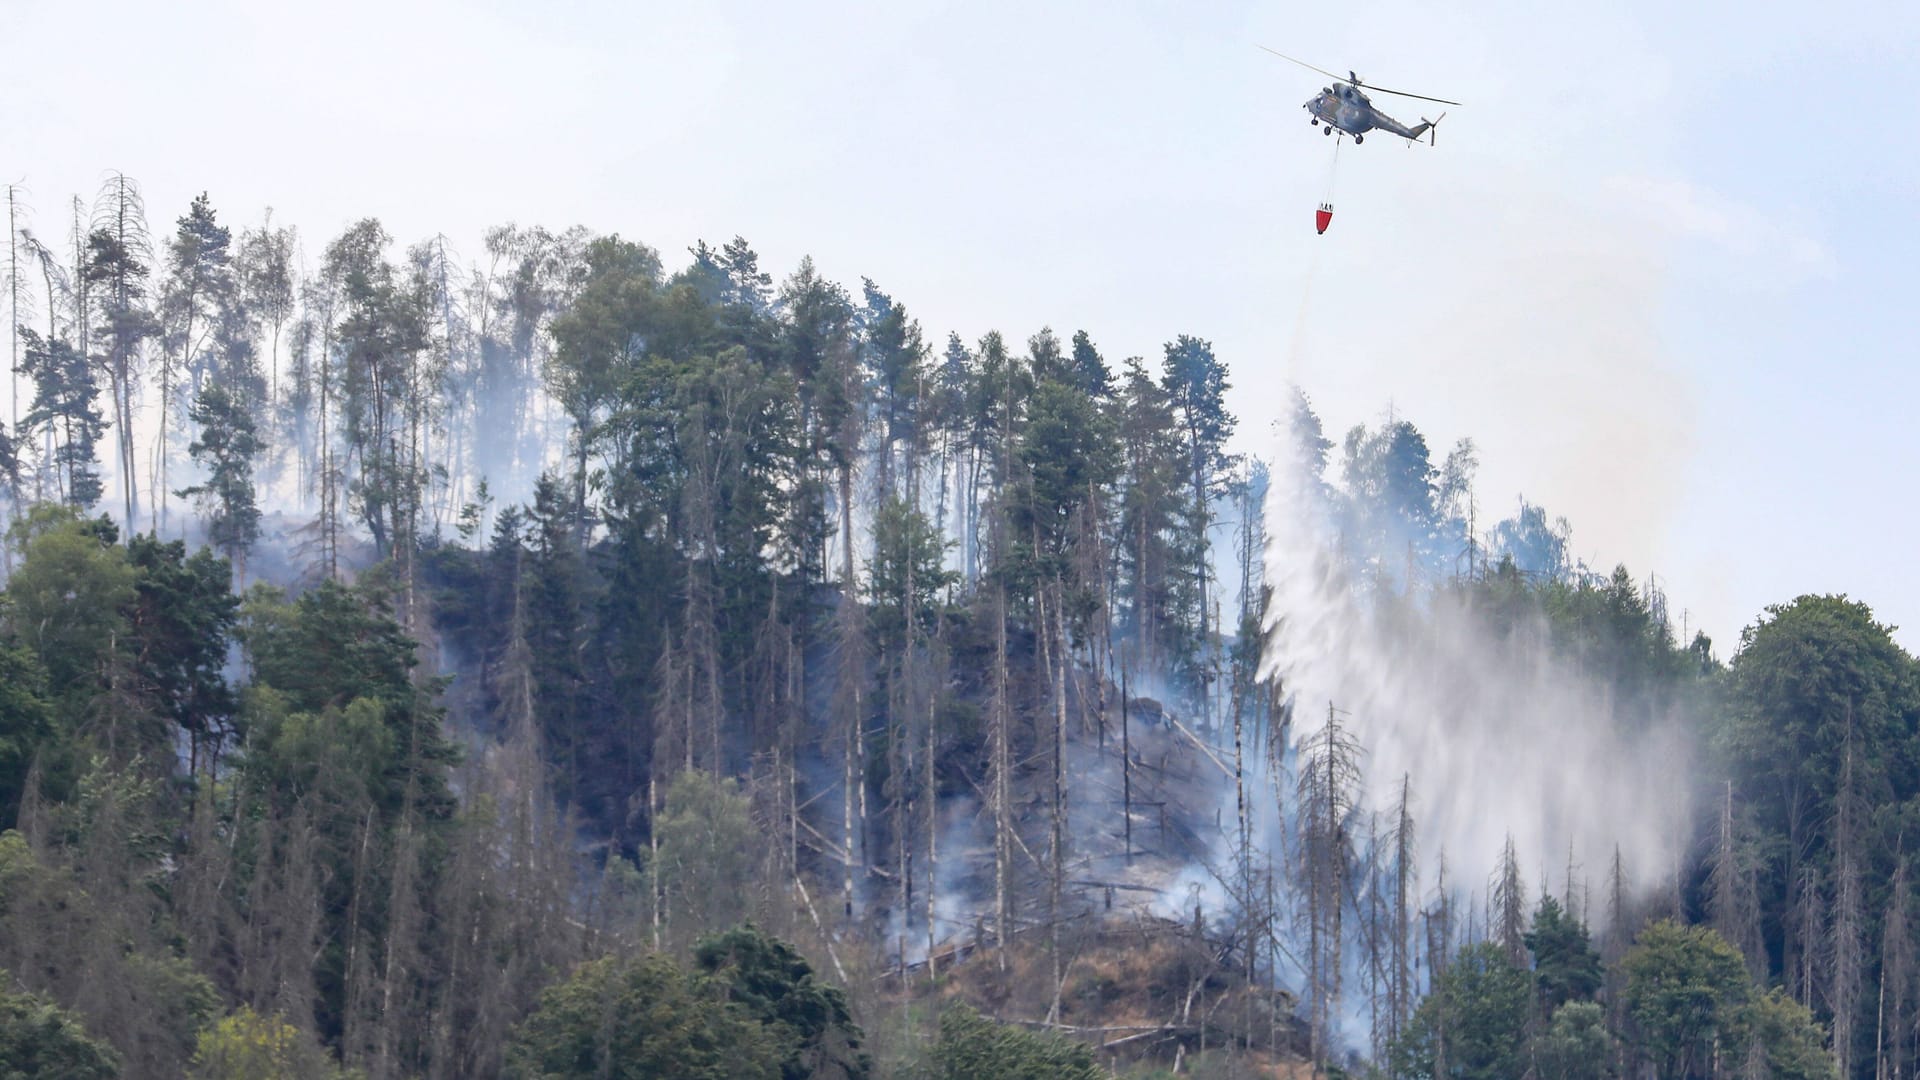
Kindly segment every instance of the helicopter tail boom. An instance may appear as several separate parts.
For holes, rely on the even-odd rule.
[[[1437,146],[1437,124],[1446,114],[1442,113],[1438,119],[1430,120],[1422,117],[1421,122],[1406,132],[1407,137],[1412,140],[1416,140],[1425,133],[1429,139],[1430,146]]]

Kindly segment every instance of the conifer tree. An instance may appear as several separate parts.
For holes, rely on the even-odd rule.
[[[160,528],[166,526],[171,420],[176,411],[186,413],[198,387],[204,383],[211,361],[210,352],[222,311],[232,305],[236,285],[232,263],[230,229],[220,225],[205,193],[200,194],[180,219],[167,245],[168,277],[159,300],[166,341],[159,370],[160,436],[156,467],[159,506],[156,512]],[[182,394],[184,380],[190,380],[193,390]]]
[[[1120,565],[1117,595],[1122,604],[1121,625],[1126,646],[1123,663],[1137,671],[1159,671],[1183,667],[1195,660],[1197,645],[1179,616],[1194,603],[1190,565],[1179,553],[1175,538],[1181,513],[1181,471],[1175,439],[1174,415],[1166,392],[1150,376],[1141,360],[1136,357],[1127,360],[1119,398],[1119,428],[1123,435],[1124,462],[1119,501],[1119,536],[1116,545]]]
[[[63,339],[41,337],[37,332],[22,328],[23,368],[35,385],[34,401],[23,421],[27,430],[42,435],[53,448],[49,464],[58,500],[77,509],[90,509],[105,493],[97,455],[97,445],[108,424],[97,407],[98,390],[93,367],[84,355]]]
[[[870,279],[863,279],[864,304],[858,311],[865,377],[872,386],[876,448],[874,477],[875,489],[883,497],[899,494],[905,485],[905,472],[916,465],[914,461],[899,461],[901,450],[919,444],[926,349],[918,322],[912,319],[904,306],[876,287]]]
[[[1213,500],[1223,493],[1231,462],[1224,448],[1234,429],[1236,418],[1225,408],[1225,393],[1229,386],[1226,366],[1215,357],[1210,343],[1184,334],[1165,346],[1165,360],[1161,382],[1176,420],[1189,488],[1186,525],[1192,550],[1189,556],[1196,587],[1195,602],[1190,617],[1203,648],[1211,649],[1214,629],[1208,623],[1211,607],[1208,589]]]
[[[79,351],[93,355],[97,347],[97,361],[108,374],[118,446],[117,464],[128,528],[132,529],[137,498],[132,429],[141,345],[159,329],[146,306],[146,284],[153,258],[139,185],[117,171],[106,180],[97,196],[84,251],[76,251],[81,296],[96,298],[91,306],[83,298],[76,309]],[[76,238],[79,229],[76,198]]]
[[[253,463],[265,446],[255,434],[253,417],[221,384],[209,382],[200,390],[187,418],[200,428],[198,437],[187,447],[190,455],[206,473],[205,482],[177,491],[181,497],[195,498],[205,516],[208,542],[232,560],[236,578],[244,583],[247,554],[259,535],[260,512],[255,495]]]

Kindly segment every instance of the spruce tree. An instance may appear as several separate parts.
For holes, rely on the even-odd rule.
[[[90,509],[104,493],[96,447],[108,424],[97,407],[98,390],[93,367],[84,355],[64,340],[43,337],[22,327],[23,367],[35,385],[33,403],[23,420],[26,429],[45,436],[53,448],[50,467],[59,501],[78,509]]]
[[[195,198],[187,214],[181,217],[167,246],[168,276],[159,303],[166,335],[159,375],[161,436],[156,472],[160,503],[157,511],[160,527],[165,527],[172,416],[187,412],[214,364],[213,345],[223,311],[232,307],[235,285],[229,229],[219,224],[205,192]]]
[[[196,499],[204,515],[208,542],[232,561],[236,578],[244,584],[246,557],[260,533],[260,513],[255,494],[254,462],[265,446],[255,433],[253,416],[226,388],[210,381],[199,392],[187,416],[199,429],[199,436],[187,446],[189,454],[207,475],[203,483],[176,491],[179,497]]]

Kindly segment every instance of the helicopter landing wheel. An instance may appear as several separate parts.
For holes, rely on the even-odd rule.
[[[1323,128],[1323,135],[1331,135],[1333,131],[1332,125],[1328,125],[1327,127]]]
[[[1357,134],[1353,136],[1356,145],[1363,143],[1364,139],[1362,135]]]
[[[1319,120],[1316,118],[1310,118],[1310,125],[1315,126],[1319,126]]]

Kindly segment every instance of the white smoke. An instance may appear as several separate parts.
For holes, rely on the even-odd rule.
[[[1668,884],[1686,843],[1687,757],[1678,716],[1672,708],[1656,708],[1653,722],[1623,718],[1607,685],[1584,675],[1552,649],[1544,621],[1532,613],[1504,632],[1445,589],[1410,600],[1378,600],[1355,587],[1337,550],[1327,501],[1292,432],[1285,432],[1267,496],[1266,580],[1272,590],[1262,667],[1289,698],[1298,732],[1318,730],[1332,705],[1363,751],[1360,812],[1377,811],[1388,821],[1403,776],[1410,779],[1424,886],[1431,887],[1443,854],[1449,883],[1478,892],[1512,837],[1525,879],[1560,891],[1571,861],[1575,891],[1600,894],[1617,844],[1633,888]]]

